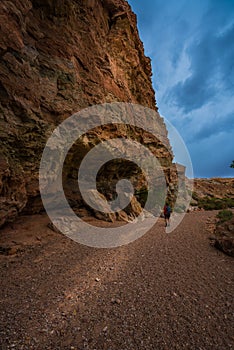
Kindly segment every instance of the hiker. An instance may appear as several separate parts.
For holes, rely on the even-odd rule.
[[[169,205],[167,204],[165,204],[164,209],[164,210],[165,226],[168,227],[166,226],[170,226],[170,221],[171,209]]]

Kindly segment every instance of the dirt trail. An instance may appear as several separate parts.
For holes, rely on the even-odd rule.
[[[18,254],[8,256],[0,255],[1,288],[0,293],[0,349],[67,350],[97,349],[104,350],[159,350],[184,349],[193,350],[234,349],[234,342],[232,337],[234,284],[233,283],[233,258],[227,256],[210,246],[206,226],[207,219],[214,217],[216,212],[199,212],[187,214],[179,227],[172,233],[166,235],[163,220],[140,239],[128,245],[114,249],[96,249],[83,246],[46,228],[47,216],[38,216],[19,219],[17,223],[4,229],[1,234],[0,244],[7,239],[19,247]],[[27,245],[22,248],[22,243],[27,241]]]

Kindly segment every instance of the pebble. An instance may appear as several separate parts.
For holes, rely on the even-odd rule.
[[[121,300],[117,298],[116,300],[116,298],[112,298],[111,301],[113,303],[115,303],[119,305],[121,302]]]

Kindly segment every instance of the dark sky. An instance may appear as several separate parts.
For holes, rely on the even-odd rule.
[[[132,8],[137,15],[140,37],[144,44],[146,55],[151,58],[153,71],[153,85],[156,92],[156,98],[160,114],[171,122],[182,137],[191,156],[195,177],[234,177],[234,170],[229,167],[230,163],[234,160],[234,0],[132,0],[128,0]],[[175,154],[176,160],[181,161],[180,156]],[[173,146],[173,136],[171,142]]]

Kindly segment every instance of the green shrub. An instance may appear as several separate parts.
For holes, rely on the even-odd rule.
[[[218,218],[220,223],[222,223],[229,220],[233,217],[233,214],[231,210],[224,210],[220,211],[217,215],[217,219]]]
[[[234,199],[232,198],[225,198],[221,199],[213,197],[206,197],[204,198],[200,198],[198,201],[198,206],[199,208],[203,208],[206,210],[218,210],[230,208],[234,206]]]
[[[227,205],[228,208],[230,208],[234,207],[234,198],[226,198],[225,201]]]
[[[196,201],[200,200],[199,199],[199,198],[196,192],[193,192],[192,195],[192,199],[194,199]]]

